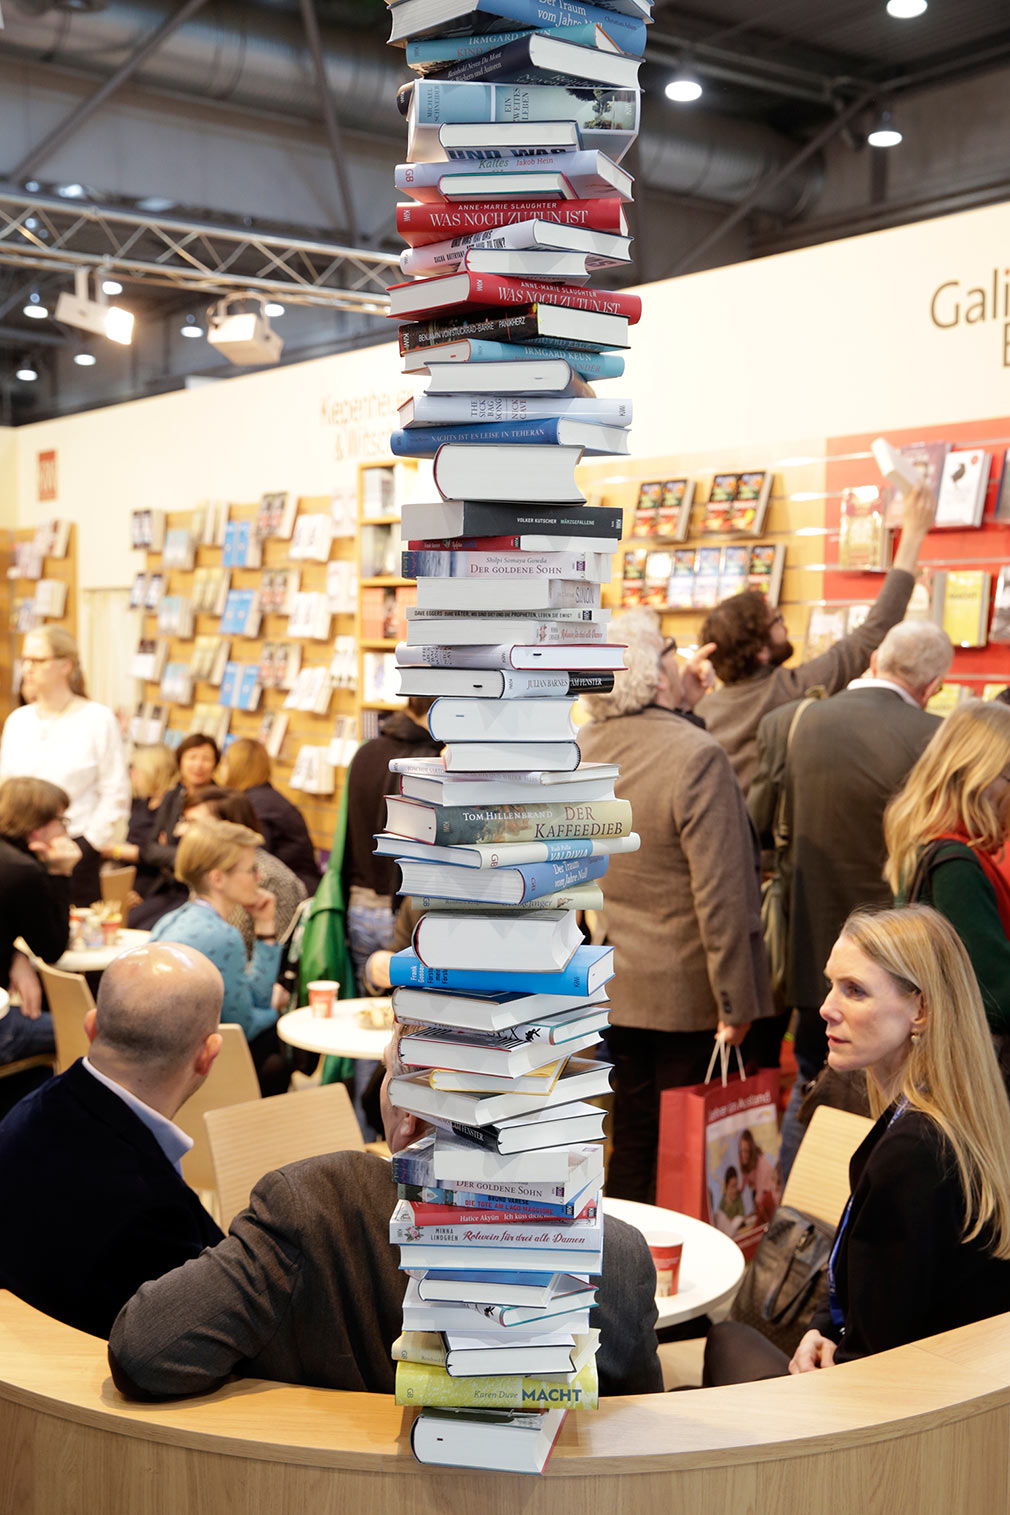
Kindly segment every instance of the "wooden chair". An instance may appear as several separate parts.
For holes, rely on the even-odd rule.
[[[212,1156],[222,1229],[226,1229],[233,1218],[247,1203],[252,1189],[265,1172],[300,1159],[339,1150],[364,1150],[361,1132],[345,1087],[341,1084],[334,1084],[278,1095],[250,1103],[209,1111],[205,1118]]]
[[[125,917],[126,899],[134,884],[137,870],[135,866],[121,866],[104,870],[100,874],[101,898],[103,902],[114,902],[121,906]]]
[[[873,1126],[873,1121],[866,1117],[820,1105],[814,1112],[800,1145],[782,1197],[783,1202],[832,1226],[838,1225],[849,1194],[849,1159]]]
[[[222,1040],[222,1047],[204,1083],[181,1108],[174,1118],[175,1122],[194,1142],[192,1149],[182,1157],[181,1168],[186,1182],[197,1191],[212,1191],[216,1186],[212,1158],[204,1116],[209,1111],[225,1107],[259,1101],[260,1095],[258,1080],[246,1037],[241,1025],[226,1023],[218,1027]]]
[[[36,1054],[31,1056],[0,1064],[0,1080],[26,1072],[36,1068],[46,1067],[55,1071],[55,1059],[53,1054]]]
[[[56,1073],[63,1073],[73,1062],[87,1054],[90,1044],[84,1028],[84,1017],[95,1003],[85,978],[80,974],[66,972],[47,965],[36,959],[35,966],[41,979],[52,1016],[56,1047]]]

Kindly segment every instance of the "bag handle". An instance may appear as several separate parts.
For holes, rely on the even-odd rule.
[[[717,1036],[704,1081],[705,1085],[711,1081],[717,1056],[720,1060],[721,1082],[723,1088],[727,1087],[728,1081],[730,1054],[729,1044]],[[746,1077],[742,1058],[739,1046],[734,1046],[741,1080]]]

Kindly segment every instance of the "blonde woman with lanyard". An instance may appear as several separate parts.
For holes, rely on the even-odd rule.
[[[88,906],[100,897],[99,870],[102,851],[124,833],[131,806],[131,789],[119,726],[112,710],[87,697],[76,642],[70,633],[60,626],[44,626],[25,635],[22,652],[22,693],[27,703],[7,717],[0,745],[0,779],[18,776],[42,778],[64,790],[70,801],[65,820],[68,833],[83,856],[71,875],[71,904]]]
[[[706,1344],[705,1386],[813,1371],[879,1352],[1005,1312],[1010,1295],[1010,1109],[995,1058],[978,986],[964,947],[949,922],[928,906],[909,906],[902,909],[853,913],[845,924],[826,967],[830,989],[820,1011],[827,1028],[829,1065],[839,1073],[865,1069],[874,1127],[850,1160],[851,1194],[835,1238],[829,1271],[829,1306],[815,1318],[790,1359],[757,1331],[732,1321],[714,1327]]]

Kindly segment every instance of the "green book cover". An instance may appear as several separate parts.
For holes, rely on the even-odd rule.
[[[441,1406],[467,1408],[542,1410],[560,1408],[594,1409],[598,1407],[598,1380],[595,1358],[591,1358],[571,1381],[558,1377],[479,1376],[473,1377],[451,1377],[443,1367],[399,1360],[396,1367],[395,1404],[402,1406]]]

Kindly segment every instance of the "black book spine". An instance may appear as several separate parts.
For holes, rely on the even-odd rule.
[[[539,325],[535,311],[528,307],[510,313],[471,317],[462,316],[405,324],[398,327],[401,354],[453,341],[474,338],[504,342],[527,343],[539,335]],[[545,351],[545,356],[551,356],[550,351]]]
[[[494,1152],[499,1152],[499,1135],[498,1128],[492,1125],[479,1127],[451,1120],[450,1125],[453,1133],[466,1139],[471,1140]]]
[[[571,671],[568,675],[568,694],[573,696],[584,693],[597,693],[606,694],[612,692],[615,684],[615,675],[611,672]]]
[[[462,536],[494,536],[512,534],[565,534],[603,541],[619,540],[622,529],[623,512],[605,507],[588,508],[575,504],[568,506],[538,505],[534,507],[491,502],[463,501]]]
[[[426,77],[444,80],[467,81],[475,80],[488,81],[510,77],[515,71],[533,67],[530,51],[530,37],[523,37],[470,58],[460,60],[442,69],[429,73]]]

